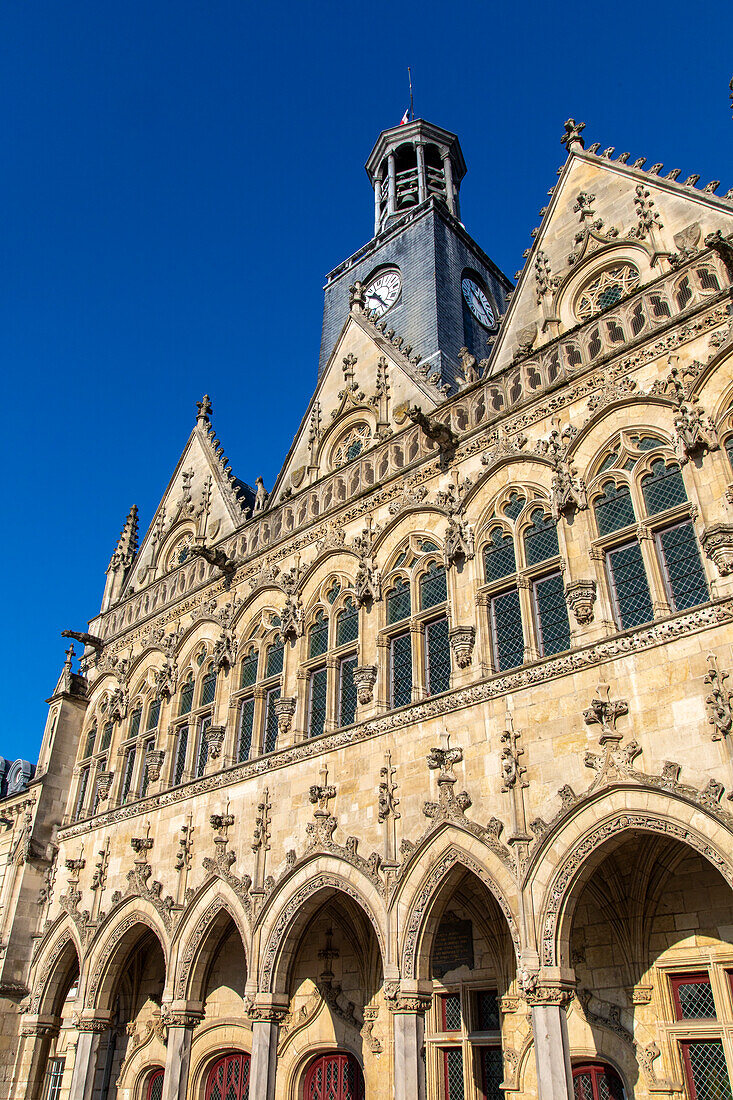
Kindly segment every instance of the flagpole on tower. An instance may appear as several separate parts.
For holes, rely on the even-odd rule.
[[[411,77],[411,69],[408,65],[408,76],[410,96],[410,117],[411,121],[414,120],[413,97],[413,93]]]

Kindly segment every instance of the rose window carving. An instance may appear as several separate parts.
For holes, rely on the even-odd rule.
[[[171,570],[181,565],[190,558],[193,541],[192,533],[188,533],[175,543],[168,556],[167,569]]]
[[[606,269],[596,276],[582,291],[578,297],[575,312],[580,321],[586,320],[615,304],[639,286],[640,278],[639,272],[635,266],[629,263],[622,263]]]
[[[371,429],[367,424],[361,423],[353,426],[338,442],[332,451],[331,464],[333,468],[338,468],[353,460],[367,448],[371,439]]]

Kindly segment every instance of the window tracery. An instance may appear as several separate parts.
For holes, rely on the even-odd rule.
[[[331,453],[331,468],[336,469],[355,459],[369,446],[372,434],[370,426],[364,422],[359,422],[348,429],[340,438],[335,445]]]
[[[639,270],[632,263],[624,261],[605,268],[599,273],[595,273],[589,282],[582,288],[577,297],[575,307],[575,314],[579,321],[585,321],[614,305],[629,294],[639,286],[640,278]]]

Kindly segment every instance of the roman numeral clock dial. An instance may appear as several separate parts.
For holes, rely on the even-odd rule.
[[[401,293],[401,277],[397,270],[383,271],[367,284],[365,290],[366,308],[375,312],[380,317],[395,304]]]
[[[467,305],[471,312],[483,327],[489,329],[494,328],[496,323],[493,310],[486,295],[479,285],[472,278],[464,277],[462,281],[462,292]]]

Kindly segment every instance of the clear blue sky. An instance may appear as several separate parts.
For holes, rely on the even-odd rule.
[[[586,138],[672,166],[733,187],[733,131],[727,86],[733,72],[733,5],[727,0],[692,7],[677,0],[607,5],[481,2],[390,4],[135,0],[116,4],[70,0],[5,0],[0,9],[0,101],[3,117],[0,181],[0,334],[6,379],[3,448],[5,530],[1,545],[5,617],[3,756],[36,758],[49,696],[63,660],[62,628],[82,629],[99,608],[107,563],[129,506],[137,502],[146,527],[193,423],[196,399],[211,393],[215,425],[238,477],[272,484],[310,395],[317,368],[324,274],[371,237],[373,204],[363,164],[380,130],[398,122],[407,104],[406,67],[412,65],[416,113],[459,134],[469,170],[462,189],[462,215],[469,232],[511,277],[564,156],[559,140],[568,115],[587,121]]]

